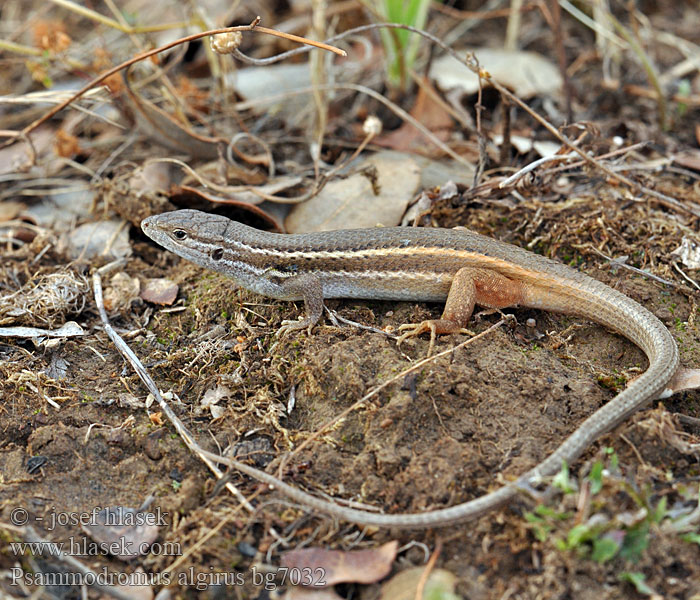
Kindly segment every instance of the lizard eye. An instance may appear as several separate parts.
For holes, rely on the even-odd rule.
[[[183,240],[187,238],[187,232],[181,229],[177,229],[173,231],[173,235],[176,239],[181,240]]]
[[[217,248],[212,252],[211,257],[214,261],[218,261],[222,259],[223,255],[223,249],[221,248]]]

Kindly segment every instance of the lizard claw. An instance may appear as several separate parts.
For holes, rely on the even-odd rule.
[[[424,321],[417,324],[403,324],[399,326],[399,331],[406,331],[398,339],[397,343],[400,344],[407,338],[417,336],[428,331],[435,331],[435,325],[430,321]]]
[[[429,331],[431,335],[428,353],[431,357],[437,334],[459,333],[466,334],[474,337],[475,333],[456,324],[441,319],[439,320],[427,320],[417,324],[404,324],[399,327],[399,331],[406,331],[397,339],[397,345],[401,345],[407,338],[416,336]]]
[[[428,353],[428,356],[432,355],[436,334],[437,327],[435,322],[431,320],[427,320],[417,324],[403,324],[399,327],[399,331],[406,331],[397,339],[397,346],[400,346],[406,339],[417,336],[430,330],[431,335]]]
[[[291,331],[299,330],[301,329],[308,328],[308,332],[310,333],[314,323],[309,318],[305,318],[299,321],[289,320],[283,320],[281,326],[277,331],[275,335],[282,337]]]

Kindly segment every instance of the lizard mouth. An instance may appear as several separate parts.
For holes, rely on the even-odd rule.
[[[154,222],[156,217],[155,216],[151,216],[146,218],[141,221],[141,226],[142,230],[144,230],[151,227],[152,226]]]

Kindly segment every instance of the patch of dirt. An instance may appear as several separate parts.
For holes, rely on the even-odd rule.
[[[173,577],[183,598],[198,595],[191,578],[217,571],[242,573],[246,580],[235,592],[246,598],[263,597],[250,578],[255,561],[301,543],[354,547],[349,527],[319,515],[309,516],[254,481],[232,473],[232,482],[260,508],[249,516],[185,447],[168,424],[153,416],[157,408],[132,407],[128,400],[144,401],[146,391],[112,346],[94,315],[81,315],[91,335],[41,352],[24,342],[3,343],[0,517],[9,524],[23,508],[38,532],[56,542],[86,538],[74,522],[50,528],[54,516],[114,505],[137,507],[151,493],[166,520],[159,541],[163,550],[136,561],[148,572]],[[386,512],[419,512],[461,503],[495,489],[539,462],[587,417],[647,366],[641,352],[621,337],[571,317],[515,309],[518,321],[427,365],[383,390],[301,453],[286,469],[285,477],[292,485],[375,506]],[[137,242],[137,255],[127,271],[148,276],[169,276],[181,284],[181,311],[160,313],[140,303],[113,319],[163,390],[173,390],[181,401],[172,405],[203,446],[214,451],[233,445],[270,469],[288,452],[373,388],[426,355],[427,339],[409,339],[401,348],[381,334],[322,324],[312,332],[279,339],[273,336],[282,318],[294,318],[303,307],[270,301],[232,288],[231,282]],[[666,597],[689,597],[700,592],[700,549],[659,522],[642,533],[646,546],[636,557],[598,562],[590,559],[594,539],[563,549],[572,529],[593,513],[612,521],[653,508],[665,497],[669,508],[687,501],[682,490],[697,478],[697,425],[680,425],[673,413],[697,416],[697,392],[664,400],[664,408],[642,412],[599,441],[571,469],[574,494],[554,493],[544,501],[551,514],[532,521],[537,501],[524,495],[511,505],[472,522],[434,531],[366,531],[360,546],[394,540],[444,544],[437,563],[460,576],[458,590],[466,598],[539,597],[616,598],[632,595],[632,585],[619,579],[626,572],[643,573],[646,584]],[[446,226],[461,222],[487,233],[522,243],[526,236],[646,305],[675,333],[686,366],[700,365],[695,302],[684,291],[662,286],[621,269],[614,273],[590,249],[595,239],[614,228],[621,237],[608,240],[604,251],[616,256],[633,248],[641,268],[647,254],[671,247],[678,235],[670,221],[656,228],[652,249],[647,241],[660,210],[651,205],[631,204],[617,211],[600,199],[584,207],[460,205],[442,207]],[[440,315],[440,306],[410,303],[330,301],[342,316],[380,328]],[[198,406],[205,391],[218,384],[230,388],[223,416],[215,420]],[[614,473],[599,492],[587,495],[586,474],[600,460]],[[38,375],[59,355],[69,365],[60,382]],[[1,557],[4,570],[28,559],[7,548]],[[377,598],[379,585],[357,587],[355,598]],[[491,314],[475,321],[472,328],[482,332],[499,317]],[[116,561],[102,554],[87,561],[95,570]],[[464,336],[441,338],[438,350],[457,345]],[[425,556],[415,548],[405,560],[421,565]],[[526,225],[515,235],[504,227],[516,221]],[[297,402],[290,415],[285,412],[291,393]],[[653,265],[660,276],[671,272],[665,265]],[[42,394],[57,400],[59,410],[46,403]],[[617,472],[609,464],[612,450],[619,464]],[[24,370],[34,374],[28,380],[17,377]]]

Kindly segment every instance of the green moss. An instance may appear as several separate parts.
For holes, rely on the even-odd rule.
[[[599,375],[597,379],[599,386],[618,392],[624,388],[626,384],[626,378],[619,374],[615,374],[611,375]]]

